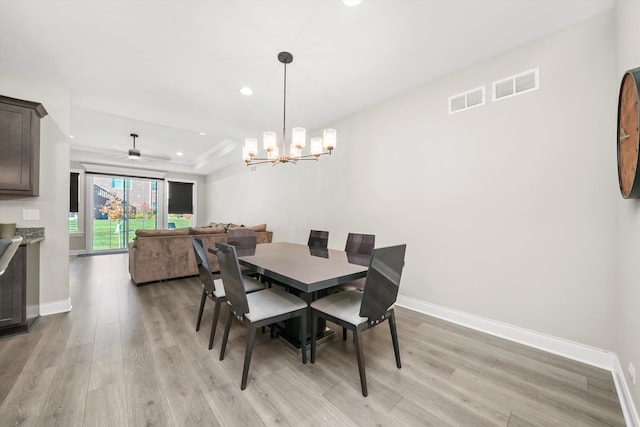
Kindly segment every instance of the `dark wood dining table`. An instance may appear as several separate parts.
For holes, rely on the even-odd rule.
[[[348,254],[343,251],[328,249],[319,249],[300,244],[277,242],[257,245],[253,255],[238,254],[240,264],[280,283],[308,294],[344,284],[366,276],[369,260],[368,256],[359,256]]]
[[[252,269],[269,280],[289,288],[289,292],[294,293],[309,303],[327,293],[329,289],[366,276],[369,264],[369,256],[348,253],[340,250],[312,248],[306,245],[284,242],[258,244],[254,251],[237,253],[240,265]],[[294,319],[287,322],[279,333],[284,338],[292,344],[299,347],[299,322]],[[326,330],[325,323],[320,323],[317,331],[321,338],[331,332]],[[307,323],[311,327],[310,319]]]

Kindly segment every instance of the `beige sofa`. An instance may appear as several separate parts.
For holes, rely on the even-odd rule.
[[[165,230],[136,230],[136,238],[128,245],[129,261],[129,270],[133,283],[138,284],[197,275],[198,271],[196,260],[192,244],[192,237],[196,236],[203,239],[207,248],[214,247],[216,242],[227,242],[227,227],[194,227]],[[256,229],[257,243],[272,243],[272,231],[266,231],[266,225],[250,227]],[[218,271],[219,267],[216,255],[208,253],[212,271]]]

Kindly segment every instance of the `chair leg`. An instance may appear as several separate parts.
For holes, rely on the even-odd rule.
[[[233,313],[230,309],[228,315],[222,342],[221,347],[219,360],[223,360],[224,358],[228,337],[232,321],[233,321]]]
[[[221,309],[221,305],[222,303],[221,299],[216,299],[215,302],[213,320],[212,318],[212,323],[210,335],[209,346],[209,350],[211,350],[213,346],[215,336],[218,322]]]
[[[343,341],[346,341],[347,339],[347,329],[343,327],[342,329]]]
[[[391,310],[391,314],[389,319],[389,323],[392,339],[396,361],[397,367],[401,369],[401,364],[398,339],[395,318],[395,314],[393,310]]]
[[[312,310],[311,319],[311,344],[310,361],[312,364],[315,363],[316,351],[316,341],[318,317],[317,313],[314,309],[310,308]]]
[[[205,304],[207,296],[206,291],[207,290],[203,289],[201,299],[198,317],[197,320],[196,331],[199,331],[202,317]]]
[[[253,349],[255,341],[256,332],[257,328],[251,326],[249,333],[245,354],[243,371],[241,385],[241,390],[245,390],[247,380],[250,363]]]
[[[367,389],[365,369],[363,354],[363,350],[362,341],[360,334],[357,328],[353,330],[354,341],[354,345],[356,353],[361,384],[362,393],[365,398],[368,394]]]
[[[300,339],[301,343],[302,363],[305,364],[307,363],[307,352],[306,354],[307,348],[307,309],[303,309],[301,317],[301,326]]]

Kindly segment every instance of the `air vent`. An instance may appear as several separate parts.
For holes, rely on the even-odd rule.
[[[494,82],[493,83],[493,101],[499,100],[517,95],[534,90],[539,89],[539,69],[538,68]]]
[[[449,112],[450,114],[466,110],[475,107],[480,106],[485,104],[485,87],[484,86],[456,95],[449,97]]]

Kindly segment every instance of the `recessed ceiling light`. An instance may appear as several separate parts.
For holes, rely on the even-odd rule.
[[[208,134],[205,132],[200,132],[199,134],[203,136],[206,136]]]
[[[253,92],[251,88],[247,87],[243,87],[240,89],[240,93],[246,96],[249,96],[253,95]]]
[[[74,139],[74,135],[70,135],[70,139]]]
[[[360,4],[362,0],[343,0],[343,4],[344,4],[347,6],[356,6]]]
[[[183,156],[183,152],[176,152],[176,155],[179,156]]]

